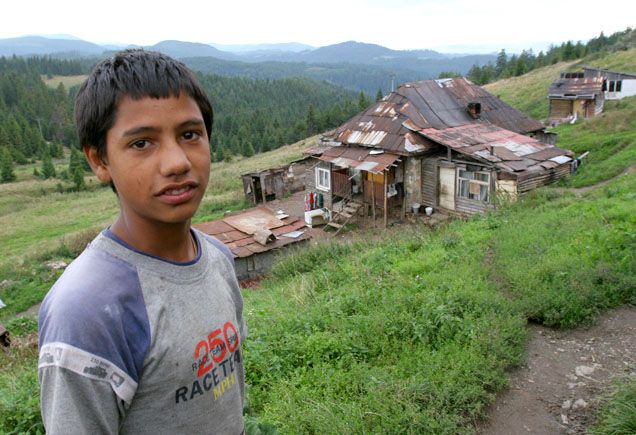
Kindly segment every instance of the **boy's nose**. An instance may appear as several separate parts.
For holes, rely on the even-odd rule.
[[[192,165],[188,156],[184,149],[175,141],[170,141],[163,144],[161,156],[161,166],[160,170],[162,175],[167,177],[169,176],[180,175],[186,173],[190,170]]]

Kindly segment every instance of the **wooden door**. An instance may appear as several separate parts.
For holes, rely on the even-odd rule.
[[[455,169],[453,168],[439,167],[439,205],[444,208],[451,210],[455,210]]]

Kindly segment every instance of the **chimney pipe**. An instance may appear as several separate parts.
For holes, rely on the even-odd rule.
[[[469,102],[467,106],[467,110],[469,114],[473,119],[477,119],[480,117],[481,113],[481,103],[477,102]]]

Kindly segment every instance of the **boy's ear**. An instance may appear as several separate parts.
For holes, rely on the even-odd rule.
[[[89,146],[83,146],[82,148],[90,167],[94,173],[101,182],[105,184],[109,183],[112,181],[108,166],[106,162],[98,155],[97,148]]]

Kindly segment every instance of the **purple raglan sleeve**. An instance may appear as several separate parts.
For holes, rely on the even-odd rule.
[[[71,264],[49,292],[41,306],[39,320],[39,360],[38,369],[41,391],[41,411],[47,433],[117,433],[121,421],[134,396],[150,341],[150,327],[137,272],[131,265],[103,251],[90,247]]]

